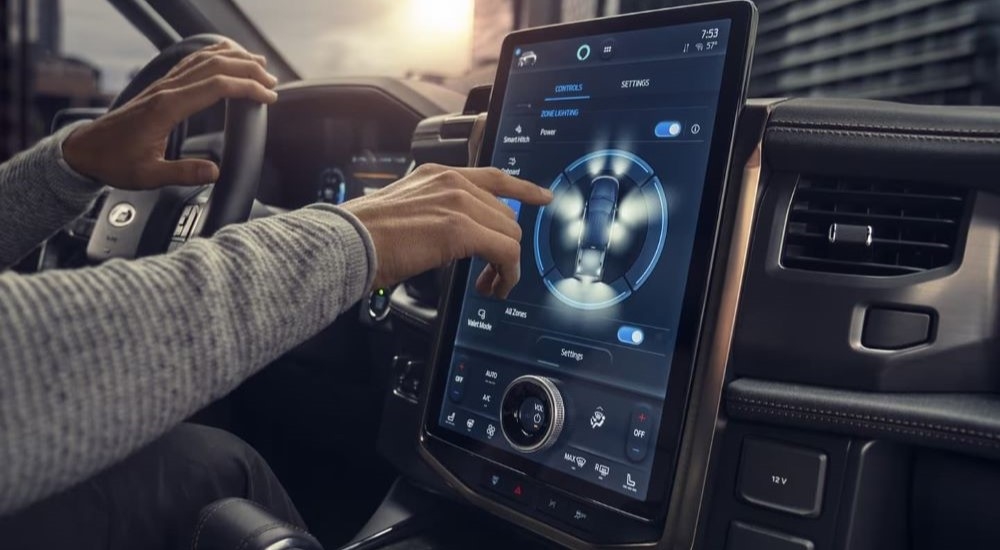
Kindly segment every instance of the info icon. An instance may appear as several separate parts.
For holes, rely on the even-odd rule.
[[[616,44],[614,39],[607,39],[603,41],[600,47],[600,58],[603,60],[608,60],[612,58],[615,54]]]

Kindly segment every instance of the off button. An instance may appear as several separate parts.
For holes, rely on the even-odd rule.
[[[649,441],[652,436],[652,429],[653,425],[651,408],[641,405],[633,410],[626,440],[626,455],[629,460],[637,463],[643,461],[646,457],[648,453]]]

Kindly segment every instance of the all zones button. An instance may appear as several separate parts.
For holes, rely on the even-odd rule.
[[[596,369],[601,369],[610,367],[612,363],[612,356],[608,350],[568,341],[558,339],[547,336],[543,336],[536,341],[537,358],[541,362],[555,366],[566,367]]]

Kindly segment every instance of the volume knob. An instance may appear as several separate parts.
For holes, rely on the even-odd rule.
[[[555,443],[563,429],[565,414],[563,399],[555,382],[549,378],[532,375],[526,375],[515,379],[505,389],[501,403],[501,425],[503,434],[510,445],[515,449],[523,453],[533,453],[549,448]]]

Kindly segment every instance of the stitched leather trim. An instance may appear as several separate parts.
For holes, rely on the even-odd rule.
[[[914,132],[943,135],[948,134],[989,137],[1000,137],[1000,130],[985,130],[962,128],[939,128],[870,124],[861,124],[830,122],[824,122],[808,120],[773,120],[770,128],[789,127],[818,128],[852,130],[881,132],[886,131],[895,133],[906,132]]]
[[[728,401],[742,404],[746,408],[765,409],[778,409],[818,416],[829,416],[860,421],[875,425],[879,423],[891,424],[908,428],[942,431],[967,436],[996,440],[1000,446],[1000,432],[990,432],[964,428],[952,425],[940,424],[883,416],[828,409],[820,409],[770,401],[735,396],[726,398]]]
[[[192,550],[197,550],[201,535],[205,526],[210,518],[221,509],[235,503],[242,502],[267,513],[267,511],[254,501],[245,501],[235,498],[230,498],[217,503],[203,514],[198,523],[193,540]],[[309,536],[308,532],[302,528],[293,524],[278,520],[274,522],[267,524],[259,528],[248,535],[238,545],[237,550],[244,550],[247,544],[260,535],[272,529],[284,527],[296,533]]]
[[[292,530],[295,533],[301,533],[305,531],[293,525],[282,521],[276,521],[260,527],[245,537],[236,548],[236,550],[245,550],[248,544],[258,538],[258,537],[271,530],[283,528]]]
[[[197,550],[202,532],[205,525],[212,516],[222,508],[238,501],[234,499],[228,499],[221,502],[217,503],[203,514],[198,523],[193,540],[192,546],[192,550]]]
[[[785,127],[772,127],[767,130],[768,134],[776,132],[851,137],[858,137],[884,139],[896,139],[918,141],[964,143],[1000,144],[1000,138],[994,138],[966,136],[949,136],[914,134],[878,132],[854,131]]]
[[[820,423],[867,429],[873,431],[935,440],[939,440],[991,449],[1000,449],[1000,442],[980,438],[957,436],[916,428],[901,428],[879,423],[866,421],[845,419],[819,414],[801,413],[773,408],[739,405],[732,405],[731,410],[739,412],[775,417],[783,417]]]

